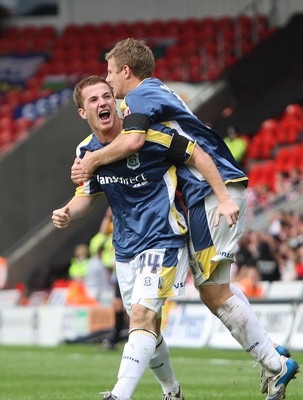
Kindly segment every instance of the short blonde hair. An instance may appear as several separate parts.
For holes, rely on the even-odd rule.
[[[128,65],[131,69],[134,75],[135,76],[140,79],[144,79],[152,76],[154,69],[155,63],[155,59],[152,50],[148,47],[144,41],[131,38],[119,41],[115,46],[110,52],[106,54],[105,58],[107,61],[111,58],[114,58],[117,67],[120,72],[124,65]]]

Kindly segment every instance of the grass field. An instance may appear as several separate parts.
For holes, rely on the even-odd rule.
[[[103,351],[96,345],[80,345],[64,345],[52,348],[0,346],[0,400],[100,400],[99,392],[111,388],[115,382],[122,350],[114,351]],[[187,400],[207,400],[216,399],[229,400],[242,399],[251,400],[262,399],[266,397],[259,392],[259,367],[253,368],[253,362],[247,354],[241,351],[204,349],[171,349],[174,368]],[[161,400],[162,396],[160,387],[151,372],[147,369],[133,397],[134,400]],[[290,382],[287,392],[287,400],[298,400],[303,399],[303,378],[299,374],[297,379]],[[293,352],[292,356],[302,365],[303,361],[303,354],[299,352]]]

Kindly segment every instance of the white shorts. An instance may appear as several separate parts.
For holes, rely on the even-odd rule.
[[[247,207],[247,191],[243,184],[239,183],[233,183],[226,186],[233,199],[238,205],[240,209],[239,218],[236,224],[229,228],[225,218],[221,216],[219,225],[214,228],[215,217],[218,203],[216,195],[212,192],[202,201],[189,210],[189,225],[191,237],[190,244],[190,248],[194,258],[191,264],[196,286],[203,284],[217,284],[228,283],[230,279],[230,264],[234,261],[234,257],[238,242],[244,232]]]
[[[166,249],[150,249],[141,253],[129,262],[116,262],[116,271],[122,299],[126,310],[130,316],[132,304],[141,304],[159,314],[166,299],[170,297],[180,296],[185,294],[185,283],[188,271],[189,263],[189,259],[187,247],[171,250],[174,254],[175,264],[171,266],[162,265]]]

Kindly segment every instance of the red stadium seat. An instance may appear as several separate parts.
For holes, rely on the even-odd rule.
[[[0,129],[1,131],[6,130],[12,130],[13,128],[14,122],[12,118],[7,116],[1,116],[0,119]]]
[[[33,101],[37,99],[38,97],[38,92],[39,94],[38,88],[34,87],[35,88],[29,88],[23,91],[21,97],[21,104],[25,104]]]
[[[13,105],[8,103],[6,99],[6,103],[1,105],[0,106],[0,114],[2,118],[5,117],[13,118]]]
[[[85,74],[92,74],[101,75],[105,76],[107,72],[107,63],[105,62],[100,62],[96,60],[92,60],[86,63],[85,64]]]
[[[291,159],[291,154],[289,148],[281,148],[279,151],[279,152],[275,159],[275,164],[278,171],[283,172],[288,171],[289,160]]]
[[[22,29],[16,26],[10,25],[12,26],[6,26],[3,31],[3,37],[7,38],[11,38],[16,39],[20,34],[21,30]]]
[[[163,21],[159,20],[155,20],[147,24],[147,31],[148,35],[150,38],[157,37],[164,37],[165,35],[165,24]]]
[[[172,19],[168,21],[167,21],[163,29],[163,34],[167,37],[173,37],[178,38],[181,33],[182,35],[183,31],[182,22],[178,19]]]
[[[63,60],[66,62],[66,61],[73,62],[77,60],[81,60],[82,56],[83,58],[83,53],[82,49],[78,46],[73,46],[65,51],[65,56]]]
[[[291,104],[287,106],[285,110],[285,114],[290,115],[295,118],[302,119],[303,119],[303,107],[299,104]]]
[[[169,46],[166,52],[166,55],[164,55],[168,58],[175,57],[182,57],[183,53],[183,47],[178,44],[170,46]],[[159,62],[159,60],[156,61]]]
[[[50,62],[46,62],[48,63],[43,63],[38,69],[36,73],[36,76],[42,79],[43,78],[47,76],[52,74],[52,63]]]
[[[79,34],[84,37],[89,37],[93,36],[97,34],[97,26],[95,24],[91,23],[86,23],[80,27],[80,29]]]
[[[199,29],[199,23],[197,19],[195,18],[189,18],[182,22],[182,26],[184,30],[191,30],[195,31]]]
[[[6,128],[6,129],[1,130],[0,137],[0,146],[6,145],[14,142],[15,138],[15,136],[14,129],[10,129]]]
[[[66,25],[61,36],[62,37],[71,37],[78,36],[81,31],[81,29],[79,25],[71,23],[71,24]]]
[[[87,48],[82,49],[81,54],[82,52],[81,56],[82,60],[86,61],[91,60],[97,60],[99,59],[101,54],[100,49],[96,46],[92,45],[90,46],[85,47]]]
[[[73,75],[75,74],[79,76],[80,79],[80,77],[86,70],[86,64],[80,59],[78,59],[74,58],[76,59],[71,59],[70,61],[65,63],[64,69],[66,74],[70,74]]]
[[[188,74],[188,78],[190,82],[194,83],[198,83],[202,81],[203,80],[202,67],[198,65],[194,66],[189,66]]]
[[[137,21],[130,24],[129,31],[130,32],[132,37],[137,38],[143,38],[147,37],[147,29],[145,21]]]
[[[112,24],[108,22],[104,22],[99,25],[97,25],[97,31],[96,33],[99,37],[101,34],[101,36],[105,34],[106,36],[111,35],[113,38],[113,24]]]
[[[44,25],[39,28],[39,36],[42,37],[46,37],[54,39],[57,35],[57,31],[55,26],[49,25]]]
[[[222,16],[217,19],[217,24],[216,24],[218,29],[224,31],[222,30],[229,29],[233,29],[234,23],[234,19],[230,16]]]
[[[16,105],[20,104],[22,95],[22,92],[18,90],[10,90],[6,95],[6,99],[7,103],[11,104],[12,105]]]
[[[19,34],[20,36],[25,37],[32,39],[36,36],[38,35],[38,33],[39,29],[35,26],[33,25],[29,25],[19,29],[21,29],[21,32]]]
[[[52,62],[48,71],[48,74],[46,75],[63,75],[67,73],[67,65],[70,63],[66,62]]]
[[[43,53],[47,52],[48,53],[52,48],[54,43],[54,39],[51,38],[46,36],[40,36],[38,35],[32,39],[32,51],[36,53]]]
[[[32,121],[24,117],[22,118],[18,118],[14,123],[14,127],[15,135],[17,135],[25,131],[26,132],[28,132],[32,125]]]
[[[11,49],[12,50],[14,42],[13,41],[13,40],[6,38],[0,38],[0,55],[4,55],[10,53]]]
[[[168,78],[170,81],[174,81],[181,82],[188,80],[188,74],[185,68],[181,65],[171,69],[169,72]]]

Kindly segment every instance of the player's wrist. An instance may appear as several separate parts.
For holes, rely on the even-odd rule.
[[[92,163],[94,168],[95,171],[97,168],[102,166],[103,165],[102,160],[103,159],[102,154],[103,153],[100,149],[100,151],[97,151],[93,153]]]

